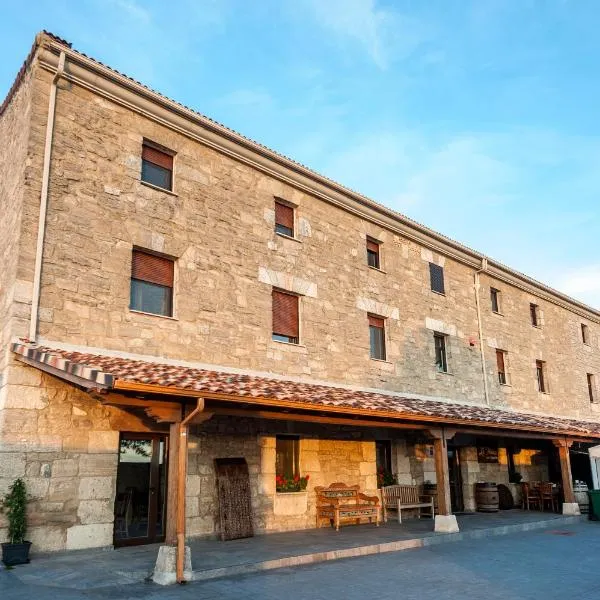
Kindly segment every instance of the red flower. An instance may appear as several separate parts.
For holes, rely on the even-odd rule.
[[[308,481],[310,477],[311,476],[307,474],[305,477],[305,480]]]

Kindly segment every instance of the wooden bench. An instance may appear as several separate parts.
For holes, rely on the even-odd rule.
[[[381,487],[384,522],[387,522],[387,511],[391,509],[398,511],[398,522],[401,523],[401,511],[404,509],[418,509],[418,518],[421,518],[422,510],[427,510],[426,515],[434,518],[435,513],[434,506],[434,497],[431,495],[420,495],[417,486],[407,485],[393,485]]]
[[[317,528],[321,526],[324,521],[328,523],[338,531],[341,522],[352,521],[356,524],[360,524],[361,520],[368,518],[370,523],[374,518],[378,527],[381,519],[380,512],[380,499],[376,496],[369,496],[360,492],[358,485],[349,486],[343,483],[338,482],[332,484],[328,487],[319,486],[315,488],[317,496],[316,509],[316,516]]]

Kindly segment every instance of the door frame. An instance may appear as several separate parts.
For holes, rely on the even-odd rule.
[[[164,542],[166,535],[166,527],[168,492],[168,474],[169,434],[154,432],[134,432],[120,431],[119,436],[118,459],[116,477],[116,489],[118,489],[119,468],[121,443],[123,439],[134,440],[152,440],[152,455],[150,463],[150,471],[148,497],[148,535],[143,537],[129,538],[115,538],[117,492],[115,498],[113,508],[113,547],[120,547],[142,545]],[[158,490],[160,482],[156,480],[159,476],[159,447],[160,441],[164,441],[164,448],[163,467],[165,471],[165,480],[163,504],[162,508],[163,514],[163,532],[157,535],[156,529],[158,510],[158,501],[159,495],[150,493],[153,487]],[[150,535],[150,523],[154,523],[154,532]]]
[[[459,513],[464,512],[464,501],[461,466],[460,467],[459,447],[449,443],[448,446],[448,467],[450,483],[451,509],[452,513]]]

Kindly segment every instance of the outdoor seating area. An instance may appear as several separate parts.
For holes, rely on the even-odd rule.
[[[363,519],[368,519],[370,524],[374,519],[377,527],[380,522],[380,502],[378,496],[369,496],[361,492],[358,485],[349,486],[340,482],[336,482],[327,487],[319,486],[315,488],[317,496],[317,506],[316,525],[318,529],[324,522],[328,523],[338,531],[342,522],[352,522],[359,525]]]
[[[419,520],[423,513],[427,516],[433,519],[435,515],[434,502],[434,496],[421,494],[420,495],[418,486],[408,485],[390,485],[381,488],[384,522],[387,522],[387,511],[392,510],[397,511],[397,515],[398,523],[402,523],[401,513],[403,509],[416,509]]]
[[[525,510],[534,510],[555,512],[559,512],[560,507],[561,489],[559,485],[548,481],[534,481],[530,482],[521,482],[521,489],[522,496],[521,503],[521,508]]]

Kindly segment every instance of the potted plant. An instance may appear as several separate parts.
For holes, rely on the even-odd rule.
[[[303,476],[296,475],[292,477],[288,477],[284,475],[276,475],[276,491],[279,493],[289,493],[305,491],[310,477],[308,474]]]
[[[26,490],[24,481],[19,478],[14,481],[10,488],[8,493],[3,500],[1,505],[2,511],[6,513],[8,521],[8,536],[9,542],[2,544],[2,561],[6,566],[10,566],[29,563],[29,553],[31,542],[25,540],[25,536],[27,527],[26,516]]]

